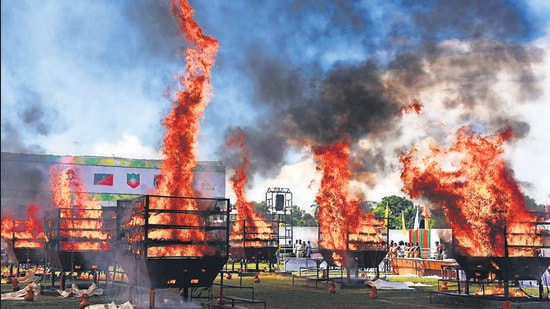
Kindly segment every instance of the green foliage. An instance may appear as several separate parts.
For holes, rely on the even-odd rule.
[[[371,212],[378,218],[383,219],[385,216],[386,203],[389,207],[389,223],[390,229],[402,229],[401,212],[403,211],[405,219],[405,224],[406,228],[410,229],[414,227],[414,220],[416,213],[416,208],[419,208],[419,220],[424,219],[424,205],[414,205],[413,202],[403,197],[394,195],[385,197],[379,202],[372,202],[366,201],[360,204],[364,212]],[[298,227],[308,226],[309,227],[318,226],[318,218],[319,204],[310,205],[311,209],[309,213],[297,205],[293,205],[290,212],[285,217],[284,223]],[[444,212],[436,207],[430,208],[429,228],[450,228],[450,225]],[[266,206],[266,201],[254,203],[254,210],[261,215],[267,220],[273,220],[273,216],[268,210]],[[544,212],[544,204],[537,205],[532,198],[525,196],[525,202],[528,209],[539,212]]]
[[[377,204],[373,211],[374,216],[381,219],[385,218],[386,205],[388,205],[389,211],[389,229],[402,229],[402,211],[404,214],[405,220],[405,224],[406,228],[413,228],[416,211],[414,206],[412,202],[405,198],[394,195],[385,197]]]
[[[526,208],[532,211],[543,213],[545,212],[545,205],[543,204],[537,204],[534,199],[533,199],[528,196],[523,197],[525,198]]]
[[[298,227],[311,226],[318,226],[318,223],[316,213],[311,214],[307,212],[298,206],[297,205],[293,205],[290,212],[285,216],[284,223],[287,224]],[[267,208],[265,201],[254,203],[254,211],[262,215],[264,219],[269,221],[273,220],[273,216]],[[317,209],[313,209],[314,212]]]

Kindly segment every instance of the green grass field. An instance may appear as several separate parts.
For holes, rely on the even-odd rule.
[[[225,287],[223,295],[266,301],[266,308],[328,308],[332,309],[345,308],[473,308],[469,305],[432,303],[430,299],[430,293],[438,290],[437,278],[423,278],[390,276],[386,278],[393,282],[401,281],[427,285],[408,290],[378,290],[376,299],[371,299],[371,289],[363,284],[357,284],[347,287],[337,284],[335,293],[329,293],[327,282],[301,279],[277,273],[259,272],[260,283],[256,283],[252,274],[240,276],[235,273],[231,279],[223,278]],[[50,296],[38,295],[33,302],[2,300],[2,308],[71,309],[79,309],[79,297],[62,298],[55,295]],[[190,292],[193,302],[199,304],[207,303],[209,292],[212,298],[212,308],[223,308],[218,302],[221,274],[215,281],[210,291],[206,289],[198,289]],[[123,289],[105,291],[104,295],[90,297],[90,304],[104,304],[113,302],[121,304],[129,300],[127,291]],[[169,300],[180,300],[178,291],[174,290],[163,290],[166,294],[157,293],[156,308],[161,308],[163,303],[169,304],[165,295],[170,295]],[[263,304],[238,303],[234,308],[263,308]],[[2,293],[11,292],[11,286],[3,283],[1,287]],[[226,300],[224,305],[229,306],[230,302]],[[338,275],[331,272],[330,276],[334,277]],[[50,283],[43,284],[50,289]],[[203,308],[211,307],[204,304]],[[21,284],[22,289],[27,285]],[[144,295],[147,300],[149,295]]]

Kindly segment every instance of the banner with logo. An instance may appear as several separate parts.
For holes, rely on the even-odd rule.
[[[116,204],[117,199],[132,197],[154,193],[160,173],[161,160],[149,160],[97,157],[80,157],[30,154],[6,153],[2,152],[1,170],[2,174],[2,205],[19,206],[26,206],[32,203],[51,203],[51,196],[50,177],[55,177],[50,171],[61,171],[70,168],[72,177],[78,177],[92,198],[102,201],[102,204]],[[199,197],[225,198],[225,167],[220,161],[199,161],[193,172],[194,178],[192,185]]]

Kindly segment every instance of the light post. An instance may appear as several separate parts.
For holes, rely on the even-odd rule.
[[[390,205],[386,204],[385,216],[384,216],[386,228],[386,256],[384,259],[384,269],[385,273],[389,272],[390,266],[390,258],[389,260],[390,252],[390,242],[389,215],[389,206]]]

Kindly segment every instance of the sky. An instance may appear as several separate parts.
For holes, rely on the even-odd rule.
[[[550,3],[544,0],[510,1],[443,0],[436,1],[211,0],[190,1],[196,21],[205,33],[220,42],[212,74],[211,96],[201,121],[197,160],[202,161],[224,161],[228,179],[239,162],[239,153],[226,146],[227,137],[237,131],[245,132],[251,166],[247,191],[250,201],[264,201],[269,187],[290,188],[294,203],[307,211],[314,204],[320,178],[311,152],[312,148],[345,139],[351,144],[352,174],[350,189],[356,199],[378,201],[389,195],[405,196],[400,178],[400,154],[421,143],[449,144],[458,128],[465,125],[478,134],[490,136],[506,128],[514,129],[514,138],[506,143],[504,156],[523,192],[540,204],[550,202],[550,57]],[[172,107],[171,95],[178,90],[178,78],[185,69],[184,49],[190,46],[178,31],[167,0],[2,0],[1,5],[1,144],[2,152],[14,152],[82,156],[110,156],[141,159],[160,159],[165,128],[161,123]],[[420,113],[402,111],[416,99],[423,107]],[[235,200],[229,184],[226,188],[228,198]]]

